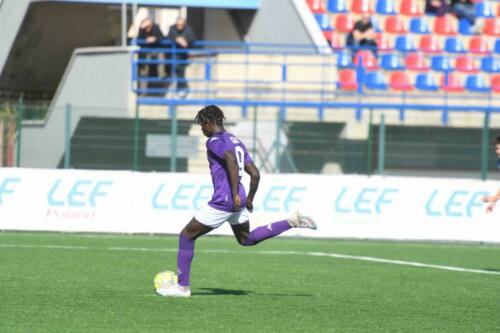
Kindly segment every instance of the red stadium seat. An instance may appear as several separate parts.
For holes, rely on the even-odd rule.
[[[338,85],[340,89],[345,90],[357,90],[358,86],[358,84],[356,78],[356,74],[355,70],[348,69],[346,70],[340,70],[339,73],[339,80]]]
[[[478,72],[478,68],[473,58],[472,58],[468,56],[464,55],[462,56],[458,56],[455,60],[455,68],[460,72],[474,73]]]
[[[378,65],[377,60],[372,52],[368,50],[360,50],[355,54],[354,61],[354,65],[356,66],[360,65],[366,69],[377,69]]]
[[[392,40],[391,40],[387,34],[381,33],[376,35],[376,41],[378,50],[383,51],[388,51],[393,50]]]
[[[402,34],[406,33],[407,32],[404,21],[400,16],[390,16],[386,18],[385,25],[385,32],[391,33]]]
[[[441,35],[456,35],[457,33],[457,22],[455,18],[454,17],[446,16],[441,16],[436,18],[434,22],[434,32]]]
[[[457,76],[452,73],[448,73],[446,77],[446,73],[441,76],[441,89],[448,92],[463,92],[465,89],[461,81],[458,76]],[[446,82],[446,78],[447,76],[447,80]]]
[[[341,32],[346,33],[351,32],[354,27],[355,21],[354,23],[354,18],[350,15],[344,15],[340,14],[342,15],[337,15],[335,25],[335,29],[339,32]]]
[[[491,89],[496,93],[500,93],[500,75],[493,75],[491,79]]]
[[[407,69],[415,71],[428,71],[429,69],[426,58],[424,57],[422,53],[417,52],[413,52],[408,54],[405,59],[405,62]]]
[[[324,13],[326,12],[323,1],[321,0],[307,0],[307,3],[310,9],[313,13]]]
[[[484,34],[491,36],[500,36],[500,20],[494,19],[487,19],[486,21],[485,19]]]
[[[475,36],[471,38],[469,42],[469,50],[471,53],[478,54],[487,54],[491,52],[490,48],[486,39],[485,39],[480,36]]]
[[[373,13],[373,9],[371,5],[371,1],[369,0],[353,0],[352,2],[351,11],[357,14],[368,13]]]
[[[408,78],[404,72],[392,72],[390,76],[390,81],[389,85],[392,89],[400,91],[409,91],[413,90],[413,85],[410,83]]]
[[[402,0],[401,3],[400,9],[400,13],[407,16],[422,16],[423,14],[421,4],[422,6],[423,1],[419,0]]]
[[[426,53],[439,53],[443,51],[442,47],[439,42],[439,40],[437,36],[431,35],[425,35],[427,36],[422,36],[420,40],[419,47],[420,50]]]

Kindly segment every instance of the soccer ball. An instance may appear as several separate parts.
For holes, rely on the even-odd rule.
[[[157,292],[160,289],[167,289],[175,287],[177,284],[177,276],[171,271],[165,271],[157,274],[154,278],[154,287]]]

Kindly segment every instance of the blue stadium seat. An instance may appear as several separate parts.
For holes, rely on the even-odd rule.
[[[469,75],[466,80],[465,87],[468,91],[482,93],[487,93],[491,91],[491,87],[489,86],[487,82],[482,75]]]
[[[334,13],[347,13],[348,11],[346,3],[346,0],[328,0],[327,8],[329,12]]]
[[[473,35],[473,33],[471,29],[471,26],[468,20],[464,19],[460,19],[459,22],[459,33],[463,35]]]
[[[370,72],[366,73],[365,78],[365,85],[367,89],[378,90],[387,90],[388,88],[387,80],[385,78],[382,73],[377,71],[378,72]]]
[[[376,11],[378,14],[387,15],[393,15],[397,14],[397,12],[395,8],[395,4],[394,0],[378,0],[376,6]]]
[[[440,56],[433,56],[431,62],[431,66],[432,70],[437,71],[446,71],[453,70],[453,66],[450,57],[438,55]]]
[[[329,15],[327,14],[315,14],[316,21],[317,21],[322,31],[332,31],[333,29],[331,25],[331,19]]]
[[[381,57],[380,65],[383,69],[388,70],[401,70],[405,69],[405,67],[401,59],[398,54],[394,53],[391,53],[387,54],[383,54]]]
[[[494,52],[497,53],[499,53],[500,55],[500,39],[497,39],[495,42],[494,48]]]
[[[372,16],[371,18],[371,22],[374,30],[376,33],[380,33],[384,31],[382,29],[380,23],[377,17],[376,16]]]
[[[461,38],[453,37],[448,37],[445,41],[445,46],[444,48],[446,52],[453,53],[465,53],[466,51],[463,42]]]
[[[424,91],[436,91],[440,88],[435,77],[432,73],[422,73],[417,75],[416,80],[416,84],[415,82],[416,89]]]
[[[482,71],[489,73],[500,73],[500,60],[499,58],[489,57],[485,57],[481,59],[481,63],[480,67]]]
[[[396,39],[395,45],[395,49],[401,52],[411,52],[416,51],[416,48],[412,38],[409,36],[402,35],[404,36],[398,36]]]
[[[482,2],[478,2],[475,4],[475,8],[476,16],[479,17],[487,17],[491,18],[495,16],[492,4],[488,1],[484,1]]]
[[[350,53],[346,52],[341,52],[337,53],[337,61],[336,63],[338,68],[344,69],[347,68],[352,68],[353,66],[352,57]]]
[[[424,17],[415,17],[411,19],[410,24],[410,32],[417,34],[429,34],[430,32],[430,28],[426,18]]]

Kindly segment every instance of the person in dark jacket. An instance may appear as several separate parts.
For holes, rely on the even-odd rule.
[[[138,39],[137,44],[142,48],[156,48],[161,47],[161,41],[164,37],[158,25],[154,23],[152,19],[148,17],[141,22],[139,31],[137,39]],[[158,76],[158,66],[155,64],[143,67],[148,68],[147,76]],[[140,59],[158,59],[158,54],[154,53],[144,52],[140,52],[139,55]]]
[[[171,65],[167,65],[166,70],[169,77],[172,77],[173,72],[175,71],[175,75],[177,79],[177,93],[183,98],[187,95],[188,89],[188,84],[185,76],[185,72],[188,65],[187,61],[188,57],[188,52],[185,50],[192,46],[192,42],[195,40],[195,36],[191,28],[187,24],[186,19],[182,17],[178,17],[174,25],[170,26],[167,38],[171,40],[175,45],[175,51],[172,52],[172,60],[176,60]]]
[[[445,0],[426,0],[425,13],[428,14],[439,16],[444,16],[447,12],[448,7],[447,6],[447,1]]]

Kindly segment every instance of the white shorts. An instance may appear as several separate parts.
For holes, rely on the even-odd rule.
[[[194,218],[199,222],[206,226],[213,228],[217,228],[227,221],[232,225],[242,224],[249,221],[249,217],[248,212],[246,208],[244,208],[238,212],[228,212],[216,209],[212,207],[207,204],[203,207],[195,214]]]

